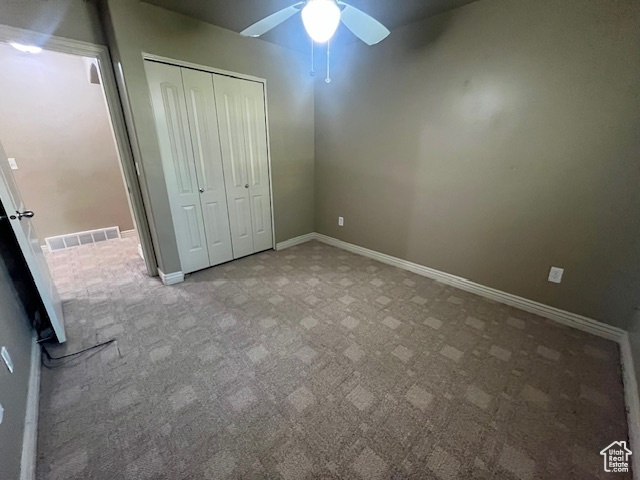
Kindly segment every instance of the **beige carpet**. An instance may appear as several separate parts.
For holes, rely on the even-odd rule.
[[[279,252],[266,252],[188,276],[186,283],[168,288],[144,274],[134,239],[122,239],[48,255],[65,301],[70,352],[115,337],[118,343],[55,370],[43,369],[38,450],[38,477],[43,479],[246,478],[478,479],[605,478],[599,451],[614,441],[627,439],[618,349],[614,343],[481,298],[392,267],[315,242]]]

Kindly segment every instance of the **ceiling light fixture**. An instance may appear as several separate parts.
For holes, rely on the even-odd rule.
[[[325,43],[334,35],[340,22],[341,16],[341,11],[335,0],[308,0],[301,13],[304,26],[310,37],[317,43]]]
[[[41,52],[42,48],[37,46],[31,45],[26,45],[15,42],[10,42],[10,45],[14,48],[20,51],[25,53],[36,54]]]

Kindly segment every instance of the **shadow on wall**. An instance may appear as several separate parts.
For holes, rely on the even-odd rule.
[[[640,210],[638,152],[638,62],[628,62],[638,51],[637,2],[620,2],[629,6],[629,15],[623,15],[618,5],[583,0],[514,2],[494,0],[476,3],[396,30],[387,40],[371,48],[360,45],[334,53],[333,82],[316,81],[316,227],[320,233],[465,278],[480,284],[625,328],[637,299],[640,217],[632,213]],[[551,265],[566,268],[562,285],[548,283],[547,278]],[[345,227],[337,227],[337,216],[345,217]]]
[[[419,214],[418,185],[415,181],[424,167],[421,151],[425,147],[421,123],[414,120],[421,116],[412,93],[428,87],[421,75],[413,76],[412,85],[399,84],[395,67],[398,63],[410,65],[429,51],[436,50],[438,43],[449,27],[450,16],[440,16],[426,28],[403,28],[393,31],[390,37],[375,46],[368,46],[360,42],[351,46],[333,49],[331,64],[331,83],[325,83],[326,67],[319,68],[316,84],[316,147],[317,231],[361,245],[358,232],[375,231],[380,227],[381,217],[375,212],[392,211],[397,213],[384,219],[386,234],[370,238],[367,247],[402,258],[409,256],[411,224],[407,219]],[[394,64],[390,69],[379,59],[394,58]],[[345,228],[337,227],[338,215],[345,217]],[[367,198],[369,202],[354,202],[352,198]],[[397,144],[402,144],[401,158],[398,153]],[[398,95],[397,88],[401,88],[407,95]]]
[[[432,18],[428,24],[428,29],[424,21],[417,22],[416,25],[421,24],[425,28],[420,28],[412,29],[410,24],[407,28],[402,29],[397,33],[404,37],[403,43],[408,54],[424,55],[424,49],[432,46],[438,42],[441,36],[445,34],[450,25],[451,17],[447,15],[440,15]],[[396,32],[391,33],[395,36]]]
[[[31,324],[38,332],[50,325],[43,305],[14,234],[11,226],[8,220],[0,220],[0,259],[5,265],[13,284],[14,288]],[[1,202],[0,201],[0,218],[7,215]]]
[[[29,2],[32,4],[29,7],[33,9],[29,14],[30,23],[26,28],[31,31],[42,33],[42,39],[39,43],[39,47],[45,44],[49,36],[55,35],[60,25],[63,21],[72,5],[67,2],[61,1],[59,2]],[[14,40],[18,42],[29,44],[31,39],[31,35],[19,36]]]

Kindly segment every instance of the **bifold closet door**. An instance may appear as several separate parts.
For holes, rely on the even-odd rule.
[[[226,195],[214,94],[213,79],[210,73],[189,69],[181,68],[185,94],[193,152],[200,194],[201,205],[209,256],[209,265],[213,266],[233,259]]]
[[[234,258],[273,248],[270,191],[266,126],[265,98],[262,83],[214,74],[213,78],[218,116],[224,173]]]
[[[145,61],[145,68],[149,84],[160,149],[162,165],[168,193],[182,271],[188,273],[210,266],[208,251],[195,164],[192,146],[181,71],[179,67],[153,62]]]

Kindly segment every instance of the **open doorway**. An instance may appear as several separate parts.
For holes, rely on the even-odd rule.
[[[100,267],[106,262],[133,262],[143,276],[146,272],[140,253],[137,230],[110,114],[105,95],[98,59],[13,44],[0,43],[0,88],[3,93],[0,102],[0,142],[6,155],[2,155],[2,161],[8,163],[12,180],[16,191],[28,213],[35,212],[29,221],[35,233],[29,241],[35,240],[45,253],[45,258],[62,301],[72,302],[88,292],[96,280],[113,281],[101,274]],[[62,336],[56,331],[59,341]]]
[[[135,227],[96,60],[90,58],[43,50],[36,54],[23,52],[7,44],[0,44],[0,88],[3,93],[0,103],[0,140],[9,159],[17,185],[28,208],[36,213],[33,223],[41,244],[47,250],[56,251],[81,245],[103,241],[119,236],[135,236]]]

